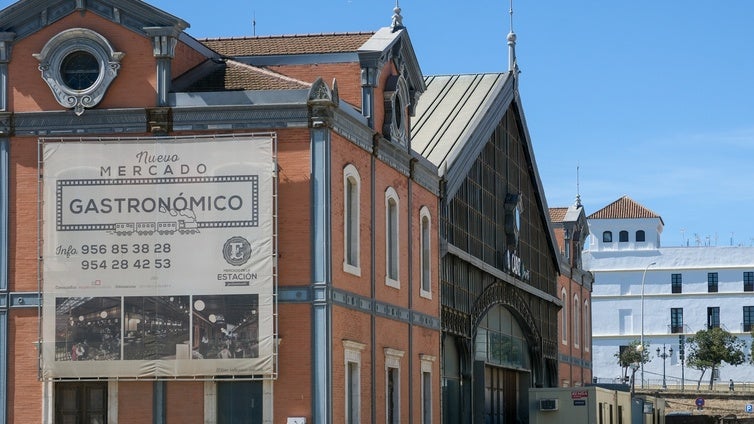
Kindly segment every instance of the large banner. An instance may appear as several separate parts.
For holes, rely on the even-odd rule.
[[[229,138],[193,138],[103,141],[40,140],[43,225],[41,234],[43,310],[42,323],[42,373],[44,378],[153,378],[235,376],[269,378],[275,373],[274,294],[274,139],[272,135]]]

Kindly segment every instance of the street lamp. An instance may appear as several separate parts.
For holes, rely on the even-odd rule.
[[[663,343],[662,352],[661,354],[659,346],[656,350],[658,358],[659,357],[663,359],[663,374],[662,387],[663,389],[667,389],[666,380],[666,369],[665,365],[666,363],[666,359],[670,357],[672,355],[673,351],[672,345],[671,347],[670,347],[668,352],[666,354],[666,347]]]
[[[650,262],[645,268],[642,275],[641,286],[641,327],[640,344],[637,349],[643,353],[644,347],[643,339],[644,337],[644,291],[645,279],[647,271],[650,266],[656,265],[656,262]],[[641,367],[641,387],[644,388],[644,364],[642,360]]]

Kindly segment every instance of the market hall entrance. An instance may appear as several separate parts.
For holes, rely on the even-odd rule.
[[[487,424],[499,424],[528,422],[528,390],[532,386],[530,353],[528,344],[518,323],[508,309],[499,305],[491,308],[478,325],[474,345],[474,398],[476,422],[483,422]],[[483,421],[478,420],[479,414],[483,414]]]

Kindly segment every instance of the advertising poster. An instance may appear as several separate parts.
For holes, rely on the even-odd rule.
[[[42,374],[44,378],[158,378],[236,376],[268,378],[275,373],[274,230],[274,135],[222,138],[175,138],[99,141],[40,140],[42,279]]]

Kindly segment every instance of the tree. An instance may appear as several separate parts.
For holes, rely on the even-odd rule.
[[[686,363],[690,367],[700,370],[701,374],[697,386],[698,390],[707,368],[711,370],[710,374],[709,389],[713,389],[715,370],[719,368],[723,362],[735,366],[742,364],[745,361],[746,355],[744,351],[745,346],[745,342],[722,328],[717,327],[704,330],[700,330],[695,335],[688,337],[687,341],[689,346],[690,352],[687,356]]]
[[[630,378],[631,391],[633,395],[635,379],[635,374],[640,366],[650,361],[649,350],[649,345],[645,342],[642,346],[639,340],[634,340],[627,346],[614,355],[622,369],[622,373],[624,381],[628,378],[628,368],[632,370]]]

